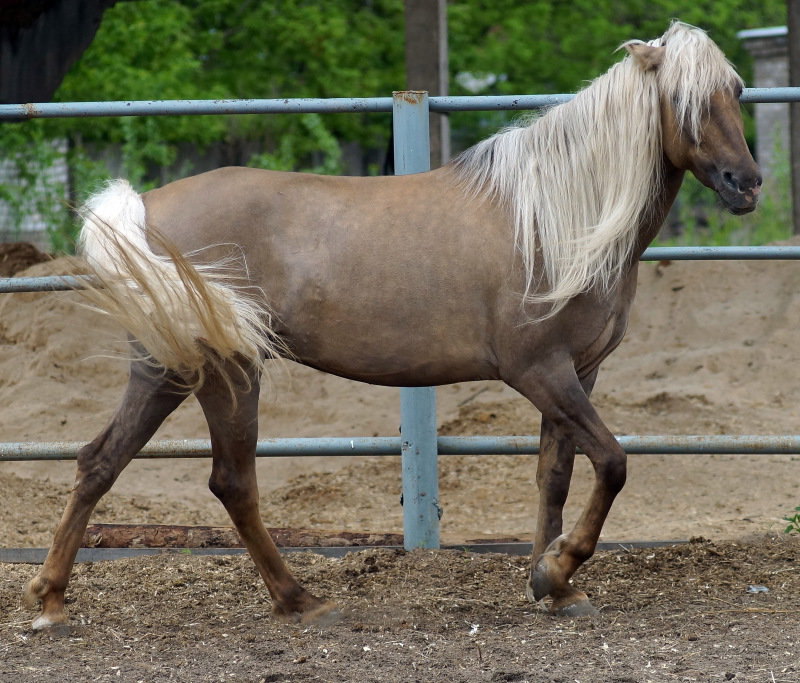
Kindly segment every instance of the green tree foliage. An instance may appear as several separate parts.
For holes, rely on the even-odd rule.
[[[785,0],[723,0],[628,0],[622,3],[611,0],[574,0],[568,3],[550,0],[521,3],[516,0],[456,0],[448,5],[451,72],[489,73],[502,76],[485,94],[566,93],[576,91],[588,80],[607,70],[621,56],[614,51],[624,41],[635,38],[649,40],[663,33],[672,17],[705,28],[747,80],[751,74],[751,59],[736,35],[738,30],[785,24]],[[468,144],[487,134],[514,114],[500,113],[489,116],[472,113],[453,115],[454,128],[462,130],[462,143]],[[451,79],[452,94],[465,94],[465,89]]]
[[[737,66],[749,68],[749,59],[735,33],[742,29],[785,23],[785,2],[781,0],[754,2],[750,0],[628,0],[622,3],[611,0],[574,0],[569,3],[549,0],[521,3],[516,0],[457,0],[449,4],[451,64],[454,71],[490,71],[508,75],[499,88],[502,92],[570,92],[579,87],[583,81],[600,74],[621,57],[613,52],[620,43],[633,38],[648,40],[663,33],[672,17],[702,27],[710,34]]]
[[[96,39],[57,93],[58,100],[384,96],[404,86],[403,0],[183,0],[168,3],[143,0],[118,4],[108,12]],[[747,78],[750,71],[749,57],[735,34],[738,29],[777,24],[784,20],[784,0],[627,0],[575,0],[569,4],[557,0],[450,0],[448,14],[451,73],[493,74],[500,78],[486,93],[572,92],[620,58],[613,50],[622,42],[635,36],[646,40],[662,33],[673,16],[707,29]],[[241,116],[237,117],[166,117],[125,123],[116,119],[97,120],[78,128],[85,139],[125,142],[146,162],[162,165],[175,158],[175,142],[258,141],[258,153],[276,154],[287,136],[303,138],[308,125],[295,116]],[[381,148],[387,143],[389,123],[385,115],[328,115],[322,119],[325,130],[336,138]],[[513,113],[453,115],[457,137],[467,145],[491,131]],[[312,149],[298,140],[291,143],[298,164],[309,166]],[[453,94],[467,93],[455,78],[450,80]]]
[[[184,0],[170,3],[145,0],[120,4],[109,10],[96,39],[57,93],[58,100],[121,99],[202,99],[368,96],[387,95],[400,82],[403,71],[402,4],[396,0],[329,0],[320,3],[301,0],[244,1],[236,0]],[[319,139],[308,135],[309,125],[323,136],[375,145],[384,145],[389,133],[389,118],[351,115],[328,116],[323,120],[292,116],[245,116],[229,117],[170,117],[139,119],[134,124],[108,119],[98,126],[83,127],[84,139],[131,142],[130,151],[138,150],[142,161],[162,165],[175,159],[175,143],[186,142],[202,145],[216,141],[284,159],[291,149],[290,165],[308,166]],[[236,163],[248,162],[242,150],[232,155]]]
[[[399,0],[141,0],[119,3],[107,11],[95,40],[66,78],[56,95],[58,101],[386,96],[405,87],[403,1]],[[784,23],[785,0],[627,0],[573,0],[570,4],[556,0],[451,0],[448,5],[451,94],[468,94],[459,73],[495,78],[480,94],[573,92],[621,57],[613,49],[629,38],[649,39],[662,33],[673,16],[707,29],[746,77],[750,75],[750,61],[736,35],[736,30]],[[79,202],[88,183],[100,174],[85,150],[116,144],[122,151],[122,173],[144,188],[193,171],[189,165],[175,167],[184,147],[201,150],[212,143],[225,143],[225,162],[338,173],[342,168],[339,143],[355,142],[372,149],[385,150],[391,132],[388,114],[340,114],[336,115],[272,115],[181,117],[134,117],[56,120],[0,125],[0,146],[6,156],[32,171],[51,154],[47,137],[69,138],[74,179],[70,194]],[[516,115],[508,112],[453,113],[451,120],[457,150],[491,133]]]
[[[55,96],[62,101],[78,100],[383,96],[404,86],[403,0],[182,0],[166,3],[154,0],[120,3],[108,11],[95,40]],[[663,32],[672,16],[706,28],[736,64],[749,76],[749,58],[735,35],[738,29],[782,23],[785,10],[784,0],[627,0],[575,0],[569,4],[557,0],[450,0],[448,11],[451,73],[493,74],[500,78],[485,93],[571,92],[619,59],[613,48],[631,37],[651,38]],[[304,143],[309,123],[296,116],[244,116],[223,118],[210,116],[106,119],[60,124],[72,137],[89,142],[117,142],[125,144],[127,172],[141,181],[149,165],[163,166],[175,160],[177,142],[204,145],[214,141],[226,141],[261,154],[277,154],[291,147],[296,166],[311,166],[315,142]],[[320,120],[327,135],[381,149],[388,140],[389,122],[385,115],[328,115]],[[458,140],[468,145],[514,115],[502,112],[494,114],[461,114],[452,116]],[[450,80],[453,94],[466,93],[455,78]],[[233,155],[234,161],[247,162],[243,152]]]

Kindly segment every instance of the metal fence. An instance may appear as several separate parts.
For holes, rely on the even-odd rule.
[[[553,105],[569,100],[573,95],[428,97],[427,93],[413,91],[377,98],[208,100],[13,104],[0,105],[0,121],[41,118],[116,116],[374,112],[392,112],[396,174],[419,173],[429,169],[428,113],[476,110],[521,110]],[[438,455],[538,454],[539,437],[441,437],[436,434],[434,387],[400,389],[401,437],[288,439],[259,440],[256,455],[266,457],[327,455],[402,455],[402,465],[405,548],[439,547]],[[684,435],[680,436],[628,436],[618,439],[627,452],[633,454],[800,454],[800,436]],[[800,259],[800,247],[712,247],[648,248],[642,260],[663,260]],[[82,443],[57,442],[53,443],[0,443],[0,462],[23,460],[55,460],[74,459]],[[143,458],[208,457],[212,451],[208,440],[151,441],[137,457]],[[63,290],[81,287],[81,277],[57,277],[0,279],[0,293]],[[800,87],[745,89],[741,102],[800,102]]]

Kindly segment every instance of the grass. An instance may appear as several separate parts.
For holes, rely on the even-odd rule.
[[[794,533],[796,534],[800,534],[800,506],[795,508],[795,514],[784,517],[785,521],[790,522],[785,529],[784,532],[788,534]]]

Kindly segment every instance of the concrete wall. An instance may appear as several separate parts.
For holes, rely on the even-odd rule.
[[[67,146],[66,140],[54,140],[52,143],[55,149],[55,159],[52,164],[38,173],[34,188],[38,188],[39,192],[29,192],[27,197],[24,186],[19,177],[17,166],[12,159],[0,159],[0,183],[16,195],[15,200],[21,202],[18,211],[7,202],[0,199],[0,242],[24,241],[33,243],[38,249],[47,250],[51,247],[47,231],[46,219],[41,214],[34,200],[37,195],[41,195],[41,190],[46,187],[56,190],[59,197],[49,209],[56,212],[65,211],[65,202],[67,198],[69,171],[66,158]]]
[[[760,88],[789,86],[789,75],[787,33],[786,26],[741,31],[737,34],[754,59],[754,82],[747,85]],[[789,146],[789,105],[785,103],[759,103],[755,105],[756,139],[756,156],[765,177],[774,174],[776,167],[788,163]]]

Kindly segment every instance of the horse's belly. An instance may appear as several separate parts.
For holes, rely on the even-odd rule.
[[[330,361],[312,362],[301,359],[297,360],[303,364],[316,369],[348,379],[376,385],[400,387],[407,386],[435,386],[486,379],[499,379],[498,375],[493,369],[477,364],[432,363],[402,366],[398,364],[382,367],[359,364],[345,365],[338,359]]]
[[[497,377],[497,370],[486,347],[475,334],[447,335],[435,326],[419,322],[413,326],[403,326],[386,318],[369,317],[341,326],[309,323],[304,325],[295,320],[291,330],[282,331],[281,335],[298,362],[346,378],[377,384],[395,386],[414,386],[437,385]]]

